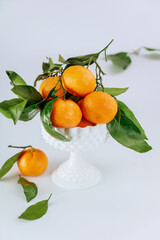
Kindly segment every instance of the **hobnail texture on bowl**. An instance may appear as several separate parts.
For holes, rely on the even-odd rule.
[[[98,124],[95,126],[88,126],[84,128],[77,127],[73,128],[66,129],[60,128],[56,128],[56,132],[57,131],[70,139],[70,142],[63,142],[58,140],[52,137],[44,128],[42,124],[41,127],[43,137],[47,143],[55,148],[62,150],[66,150],[71,152],[70,157],[67,161],[60,165],[52,174],[52,179],[54,183],[62,187],[70,189],[83,189],[88,188],[98,183],[101,177],[101,175],[98,169],[89,163],[85,160],[83,158],[81,153],[85,151],[91,150],[100,145],[105,143],[107,141],[109,134],[106,128],[106,124]]]

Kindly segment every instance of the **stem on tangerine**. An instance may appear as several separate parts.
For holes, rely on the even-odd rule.
[[[31,152],[33,152],[33,147],[31,145],[25,146],[16,146],[8,145],[9,148],[23,148],[21,149],[31,148]]]

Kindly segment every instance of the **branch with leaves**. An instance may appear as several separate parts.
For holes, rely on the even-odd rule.
[[[131,64],[131,57],[133,54],[138,55],[143,50],[151,52],[156,51],[160,51],[160,49],[156,49],[147,47],[142,47],[137,50],[135,50],[131,53],[127,52],[121,52],[114,54],[107,54],[107,49],[113,41],[112,39],[107,46],[98,52],[96,53],[72,57],[65,60],[60,54],[59,56],[58,63],[53,62],[52,58],[47,58],[48,62],[43,62],[42,67],[43,73],[38,75],[34,82],[34,86],[27,85],[27,83],[16,73],[12,71],[6,71],[7,74],[11,81],[12,88],[11,91],[19,97],[10,100],[6,100],[0,103],[0,112],[6,117],[12,119],[15,125],[19,121],[27,121],[31,120],[40,112],[42,124],[43,124],[46,131],[52,136],[61,141],[71,141],[68,138],[57,132],[52,123],[50,118],[54,101],[58,98],[56,95],[57,91],[54,87],[48,94],[47,98],[43,99],[40,93],[35,88],[38,81],[42,81],[51,76],[59,76],[59,80],[63,90],[63,99],[71,99],[76,102],[81,98],[74,96],[63,89],[63,86],[61,81],[61,77],[63,73],[69,66],[80,65],[88,68],[93,64],[95,68],[96,84],[96,91],[103,91],[115,97],[127,91],[129,87],[121,88],[105,88],[103,84],[103,76],[106,75],[97,61],[101,53],[104,53],[104,58],[105,62],[111,61],[116,66],[124,70]],[[130,109],[123,103],[117,100],[119,109],[117,114],[113,121],[107,124],[107,128],[111,136],[122,145],[138,152],[146,152],[152,149],[146,142],[147,138],[140,124]],[[51,100],[46,102],[49,97]]]

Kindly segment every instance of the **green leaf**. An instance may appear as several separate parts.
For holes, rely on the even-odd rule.
[[[19,120],[22,113],[26,105],[27,101],[28,100],[24,100],[24,101],[20,103],[9,108],[11,114],[14,124],[16,124],[18,120]]]
[[[50,61],[49,62],[50,67],[53,67],[54,65],[53,60],[49,57],[48,59],[48,57],[46,58]]]
[[[35,220],[40,218],[47,212],[48,208],[48,202],[52,194],[51,194],[49,198],[46,200],[41,201],[36,203],[37,204],[32,205],[25,210],[19,217],[20,219],[31,220]]]
[[[130,57],[129,57],[127,52],[119,52],[119,53],[111,55],[107,55],[108,59],[112,61],[113,64],[119,67],[124,70],[130,65],[131,61]]]
[[[22,151],[18,153],[13,156],[6,161],[3,165],[0,170],[0,178],[2,178],[7,172],[8,174],[8,172],[12,167],[14,164],[19,158],[22,153]]]
[[[48,72],[49,71],[53,68],[54,68],[55,64],[54,66],[53,60],[49,57],[49,59],[47,56],[48,62],[49,63],[43,62],[42,67],[44,73]]]
[[[49,71],[53,72],[60,69],[62,65],[63,64],[60,64],[56,63],[55,65],[54,63],[54,67]]]
[[[49,97],[53,98],[57,97],[56,98],[58,97],[54,94],[59,90],[55,90],[55,86],[53,89],[51,89],[47,97],[41,101],[35,104],[31,104],[26,107],[23,111],[20,117],[20,120],[24,121],[28,121],[34,118],[43,106],[45,102],[45,99],[46,101]]]
[[[39,102],[35,104],[33,104],[25,108],[22,113],[20,117],[20,120],[23,121],[28,121],[33,119],[40,111],[40,105],[41,105],[43,101],[42,101],[40,102]]]
[[[0,103],[0,112],[5,116],[8,118],[9,118],[13,119],[14,123],[15,124],[16,124],[18,120],[24,121],[28,121],[32,119],[33,119],[40,110],[40,107],[41,105],[44,101],[41,95],[34,87],[27,85],[18,85],[11,90],[21,98],[15,99],[14,99]]]
[[[6,117],[12,119],[11,112],[10,113],[10,108],[16,105],[21,103],[22,101],[23,103],[23,100],[19,98],[14,98],[16,99],[6,100],[0,103],[0,113],[1,113]]]
[[[16,86],[11,89],[16,95],[25,100],[28,100],[31,99],[36,101],[33,103],[38,102],[43,100],[43,99],[40,93],[32,86],[26,85],[27,86],[18,85],[20,86]]]
[[[48,72],[48,70],[50,67],[49,63],[43,62],[42,65],[42,69],[44,73]]]
[[[100,54],[104,51],[106,52],[106,50],[113,41],[112,39],[109,44],[104,48],[100,51],[96,53],[84,55],[74,57],[70,58],[67,59],[65,63],[71,65],[78,65],[87,66],[88,64],[90,65],[94,63],[98,58]]]
[[[56,64],[54,64],[52,59],[47,57],[48,61],[47,63],[45,62],[44,61],[42,65],[43,73],[44,74],[39,75],[36,79],[34,85],[35,87],[36,82],[42,79],[44,76],[45,75],[49,72],[50,74],[50,72],[54,72],[55,70],[59,70],[62,65],[63,64],[54,63]]]
[[[90,60],[90,63],[90,65],[94,63],[94,61],[92,60],[91,62],[90,59],[91,61],[91,57],[92,59],[97,60],[97,59],[99,55],[99,53],[94,53],[96,54],[91,54],[79,56],[70,58],[67,59],[65,63],[71,65],[81,65],[83,66],[88,65],[88,64]]]
[[[105,92],[113,96],[117,96],[127,91],[128,90],[128,86],[127,88],[104,88],[104,92]],[[102,87],[98,87],[97,89],[98,91],[102,91],[103,90]]]
[[[7,74],[11,81],[12,85],[16,86],[17,85],[26,85],[26,83],[16,72],[12,71],[6,71]]]
[[[59,60],[58,61],[62,63],[66,62],[65,61],[65,60],[59,53]]]
[[[32,119],[39,113],[41,105],[43,104],[44,100],[41,101],[37,103],[32,104],[32,101],[20,99],[21,98],[16,98],[18,99],[13,99],[4,101],[0,103],[0,113],[1,113],[6,117],[10,119],[13,119],[15,122],[16,124],[17,119],[23,121],[28,121]],[[16,111],[18,111],[19,115],[17,115]],[[26,106],[23,108],[24,104]],[[21,111],[22,109],[23,109],[22,113]],[[35,102],[34,100],[33,102]],[[26,105],[25,103],[26,101]],[[21,112],[21,114],[19,113]]]
[[[24,192],[27,202],[31,201],[31,200],[37,196],[38,190],[38,189],[35,183],[31,182],[24,178],[20,176],[19,175],[19,179],[17,183],[18,183],[19,185],[20,183],[23,188]]]
[[[41,120],[43,125],[45,129],[50,135],[58,140],[62,141],[69,142],[70,140],[61,134],[56,131],[52,124],[51,119],[50,119],[53,106],[53,104],[56,99],[54,99],[52,100],[47,102],[44,106],[41,111]]]
[[[160,49],[149,48],[147,47],[142,47],[148,51],[160,51]]]
[[[142,135],[140,131],[131,119],[128,118],[122,110],[121,111],[121,116],[119,120],[118,113],[116,116],[111,122],[107,124],[107,127],[110,134],[115,140],[124,146],[131,149],[136,151],[142,153],[146,152],[152,149],[152,147],[148,145],[148,143],[144,140]]]
[[[144,130],[136,118],[133,112],[122,102],[118,100],[117,102],[120,109],[121,110],[125,113],[126,117],[130,119],[137,127],[140,131],[144,139],[148,140],[147,135],[146,137],[145,132]]]

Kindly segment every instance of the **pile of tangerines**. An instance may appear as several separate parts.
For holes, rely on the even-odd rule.
[[[57,98],[53,105],[51,116],[52,126],[60,128],[67,128],[80,127],[93,126],[97,124],[104,124],[108,123],[113,120],[118,110],[118,106],[116,100],[110,95],[102,91],[96,91],[96,79],[92,72],[89,69],[79,65],[75,65],[69,67],[62,72],[61,78],[58,76],[52,76],[47,78],[42,82],[40,86],[39,91],[44,99],[48,96],[49,92],[54,88],[57,90],[55,94]],[[72,95],[77,97],[78,101],[75,101],[71,99],[66,99],[64,94],[64,90]]]
[[[102,91],[95,91],[96,87],[96,79],[93,74],[89,69],[79,65],[77,65],[68,67],[62,74],[61,77],[57,76],[52,76],[47,78],[42,82],[40,86],[39,91],[44,99],[48,101],[52,100],[52,98],[48,96],[51,90],[55,89],[56,100],[53,104],[53,107],[51,115],[51,120],[54,127],[63,128],[68,128],[79,127],[83,128],[89,126],[94,126],[97,124],[105,124],[113,120],[117,112],[118,107],[115,99],[110,95]],[[37,176],[41,174],[46,170],[48,163],[48,159],[44,152],[38,149],[32,148],[28,148],[26,151],[25,149],[17,162],[20,170],[23,175],[33,176]],[[71,98],[71,96],[78,97],[73,100],[71,99],[65,98],[64,89],[65,93],[69,93]]]

